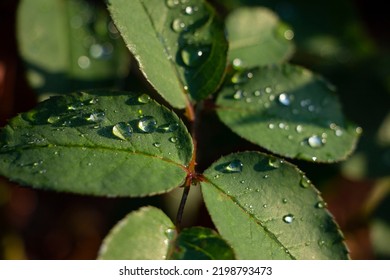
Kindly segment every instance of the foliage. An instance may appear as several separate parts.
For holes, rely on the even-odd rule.
[[[167,193],[181,186],[183,193],[175,222],[157,207],[147,206],[130,213],[117,224],[103,241],[99,255],[100,259],[348,259],[349,255],[341,232],[320,193],[296,163],[302,161],[313,163],[333,163],[345,160],[354,151],[362,130],[344,116],[336,88],[320,75],[290,61],[294,53],[293,30],[270,9],[263,7],[237,7],[224,18],[213,6],[203,0],[135,0],[107,0],[107,9],[92,10],[88,1],[41,1],[37,4],[24,0],[19,11],[21,22],[19,33],[21,50],[31,84],[39,94],[56,94],[31,110],[15,117],[0,132],[0,174],[18,183],[38,189],[106,197],[141,197]],[[204,132],[202,114],[212,111],[231,132],[253,143],[256,150],[223,154],[203,171],[198,168],[200,159],[207,151],[197,144]],[[182,217],[188,194],[195,188],[200,188],[204,202],[216,229],[196,226],[182,229]],[[143,77],[133,78],[136,85],[131,91],[117,90],[130,62],[120,38],[134,57],[134,62]],[[32,28],[44,32],[26,32],[29,21],[34,22]],[[33,20],[35,6],[44,17]],[[61,13],[64,4],[67,12]],[[140,86],[145,81],[149,87]],[[50,86],[44,81],[53,81]]]

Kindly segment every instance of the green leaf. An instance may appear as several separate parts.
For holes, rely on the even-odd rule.
[[[175,249],[170,259],[183,260],[230,260],[235,258],[232,250],[228,244],[216,233],[212,230],[207,228],[197,227],[187,228],[182,230],[178,236],[175,242]]]
[[[116,225],[105,238],[101,246],[98,258],[103,259],[122,260],[126,259],[151,260],[161,260],[166,258],[170,249],[171,243],[176,234],[173,223],[161,210],[153,207],[143,207],[137,211],[129,214]]]
[[[110,19],[104,6],[93,5],[88,1],[70,0],[66,1],[58,0],[47,1],[43,0],[22,0],[18,7],[17,26],[18,46],[27,71],[27,77],[34,90],[39,94],[66,93],[81,89],[103,87],[113,87],[124,78],[127,73],[129,60],[127,51],[118,33]]]
[[[258,68],[237,74],[232,78],[235,84],[227,85],[223,88],[217,100],[219,118],[231,129],[240,136],[277,154],[287,157],[322,162],[333,162],[345,159],[354,149],[361,130],[344,119],[338,98],[334,93],[334,87],[320,77],[301,67],[286,64],[284,65]]]
[[[35,109],[15,117],[0,133],[0,174],[23,184],[45,189],[95,195],[116,196],[143,196],[166,192],[182,184],[186,176],[186,167],[190,161],[193,149],[192,142],[185,126],[174,113],[152,100],[145,94],[140,95],[127,92],[112,92],[98,91],[83,92],[61,97],[53,97],[43,102]]]
[[[226,64],[227,50],[227,44],[222,23],[217,17],[213,9],[204,0],[194,0],[182,2],[172,1],[150,0],[146,1],[140,0],[129,1],[125,0],[108,0],[108,7],[115,23],[124,39],[128,47],[138,61],[141,69],[147,79],[164,98],[173,106],[177,108],[183,108],[187,105],[189,97],[195,100],[201,100],[217,90],[222,80]]]
[[[282,62],[288,60],[293,53],[294,47],[292,40],[294,34],[290,27],[280,21],[276,14],[267,8],[257,7],[248,8],[244,7],[235,10],[229,15],[226,21],[229,43],[229,60],[233,62],[233,66],[246,68],[261,65],[265,65]]]
[[[238,259],[347,259],[348,255],[342,236],[319,193],[302,172],[293,165],[276,158],[257,152],[244,152],[222,157],[204,172],[205,179],[201,184],[205,202],[212,219],[221,235],[232,247]]]

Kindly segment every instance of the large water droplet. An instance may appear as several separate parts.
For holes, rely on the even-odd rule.
[[[171,124],[167,123],[169,124],[164,124],[158,127],[158,131],[160,132],[167,133],[176,131],[179,127],[179,124],[177,123],[169,123]]]
[[[125,140],[127,140],[132,136],[133,130],[130,124],[124,122],[120,122],[113,126],[112,131],[113,134],[120,139]]]
[[[290,105],[292,101],[290,96],[285,93],[281,93],[280,95],[279,93],[278,100],[281,105],[288,106]]]
[[[288,215],[283,216],[283,221],[288,224],[291,224],[293,222],[294,218],[295,217],[291,214],[286,214]]]
[[[138,127],[141,131],[146,133],[150,133],[154,132],[157,128],[157,122],[154,117],[150,116],[146,116],[139,119],[138,123]]]
[[[325,143],[325,139],[317,135],[313,135],[307,139],[307,143],[308,143],[310,147],[314,148],[318,148],[322,147]]]
[[[224,167],[224,172],[229,173],[238,173],[242,172],[243,167],[243,163],[239,160],[234,160],[232,161]]]
[[[150,96],[149,96],[146,94],[141,94],[137,99],[139,103],[144,104],[150,103],[148,102],[151,100]]]
[[[295,130],[296,130],[297,133],[301,133],[303,130],[303,126],[301,125],[297,125]]]
[[[198,66],[206,60],[210,52],[210,46],[209,46],[208,46],[186,45],[181,51],[181,56],[182,60],[186,66],[191,67],[196,67]]]

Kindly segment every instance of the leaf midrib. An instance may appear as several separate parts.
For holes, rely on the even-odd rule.
[[[251,214],[247,212],[243,206],[230,195],[228,194],[221,188],[216,184],[212,182],[209,178],[205,177],[207,179],[207,183],[211,184],[213,186],[217,189],[227,197],[234,203],[239,206],[239,209],[243,211],[246,215],[248,215],[250,219],[254,220],[256,224],[258,224],[270,238],[272,240],[283,248],[284,248],[286,253],[291,259],[295,260],[296,258],[291,254],[289,249],[277,238],[277,236],[270,231],[268,229],[261,221],[257,219]]]

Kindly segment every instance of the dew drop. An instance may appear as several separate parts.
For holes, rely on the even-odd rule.
[[[173,20],[171,26],[172,30],[179,33],[180,32],[184,31],[186,28],[186,24],[180,19],[178,18]]]
[[[132,136],[133,132],[132,128],[130,125],[130,124],[124,122],[120,122],[113,126],[112,131],[113,135],[114,135],[120,139],[125,140],[127,140]]]
[[[325,241],[323,240],[319,240],[318,243],[319,246],[322,247],[325,245]]]
[[[304,174],[301,179],[300,184],[303,188],[307,188],[311,186],[311,182]]]
[[[187,15],[192,15],[199,10],[198,9],[196,6],[186,6],[184,9],[184,14]]]
[[[171,228],[169,230],[168,228],[165,232],[165,234],[169,240],[173,240],[176,234],[176,230]]]
[[[291,214],[286,214],[288,215],[283,216],[283,221],[288,224],[291,224],[293,222],[294,218],[295,217]]]
[[[169,140],[171,143],[176,143],[178,140],[178,138],[176,137],[170,137]]]
[[[283,200],[282,198],[282,203],[285,204],[289,201],[285,198]]]
[[[82,102],[74,102],[76,103],[69,104],[67,107],[68,110],[73,111],[81,109],[84,105],[84,103]]]
[[[357,127],[355,130],[355,131],[358,135],[362,134],[363,130],[361,127]]]
[[[78,65],[81,69],[85,69],[84,70],[89,68],[91,63],[89,57],[87,56],[80,56],[78,59]]]
[[[279,168],[283,162],[283,160],[276,158],[270,158],[268,162],[268,165],[274,168]]]
[[[279,93],[278,99],[279,103],[284,106],[288,106],[290,105],[292,101],[290,96],[289,96],[285,93],[281,93],[280,95]]]
[[[214,175],[214,179],[218,179],[220,176],[221,175],[218,174]]]
[[[146,94],[141,94],[137,99],[139,103],[144,104],[150,103],[148,102],[151,100],[150,96],[149,96]]]
[[[179,124],[177,123],[169,123],[171,124],[166,124],[159,126],[157,130],[160,132],[167,133],[176,131],[179,127]]]
[[[303,130],[303,126],[301,125],[297,125],[295,129],[297,133],[301,133]]]
[[[104,120],[105,114],[103,111],[100,111],[92,113],[90,115],[86,117],[86,120],[90,122],[102,122]]]
[[[233,97],[235,100],[239,100],[245,97],[246,96],[246,92],[240,89],[236,90],[233,96]]]
[[[268,179],[269,177],[269,175],[267,174],[263,176],[264,179]]]
[[[243,184],[245,183],[245,180],[241,180],[240,183]]]
[[[315,148],[319,148],[325,145],[325,139],[317,135],[313,135],[307,139],[307,142],[310,147]]]
[[[321,209],[325,208],[327,205],[327,203],[323,201],[318,201],[320,202],[317,202],[315,206],[316,208]]]
[[[291,40],[294,38],[294,32],[290,29],[289,29],[285,31],[283,35],[285,39],[290,41]]]
[[[274,129],[275,128],[275,124],[271,123],[269,124],[268,125],[269,130],[270,129]]]
[[[253,74],[252,71],[248,70],[249,71],[241,71],[237,72],[232,76],[231,81],[234,84],[239,84],[244,83],[253,78]]]
[[[263,208],[267,208],[269,206],[267,204],[263,204]]]
[[[166,3],[167,7],[172,8],[174,8],[178,6],[179,4],[179,0],[166,0]]]
[[[241,59],[237,58],[234,58],[232,64],[233,64],[233,68],[237,70],[240,70],[243,64],[243,61]]]
[[[157,127],[157,122],[154,117],[150,116],[145,116],[141,118],[140,118],[138,122],[138,128],[143,132],[147,133],[151,133],[155,131]]]
[[[234,160],[232,161],[224,167],[224,172],[227,173],[238,173],[242,172],[243,167],[243,163],[239,160]]]
[[[266,93],[270,94],[272,92],[272,88],[269,86],[264,89]]]
[[[186,45],[181,51],[181,57],[184,64],[189,67],[196,67],[206,60],[210,52],[210,46],[206,46]]]
[[[61,118],[58,116],[51,116],[47,119],[48,123],[53,124],[58,122]]]
[[[153,142],[153,146],[157,148],[161,147],[161,143],[159,142],[155,142],[154,144]]]

